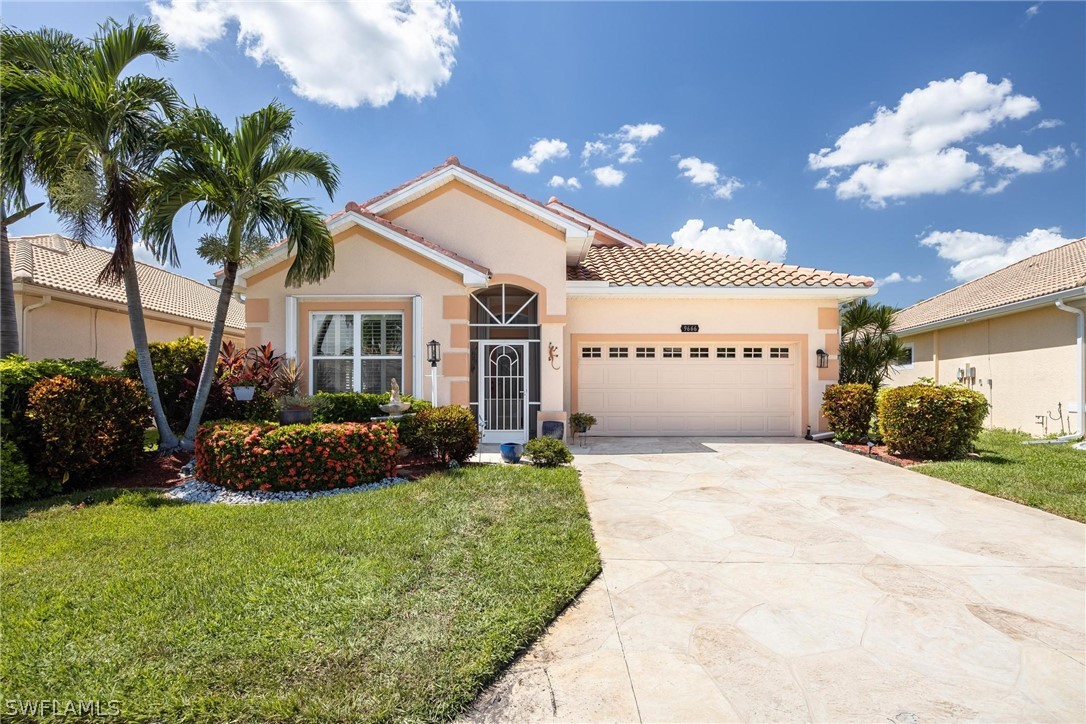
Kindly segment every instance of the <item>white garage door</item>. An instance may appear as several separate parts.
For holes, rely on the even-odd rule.
[[[599,421],[590,434],[625,436],[790,436],[799,435],[798,364],[796,347],[787,343],[735,343],[704,345],[597,343],[588,342],[578,348],[578,391],[575,411],[592,413]]]

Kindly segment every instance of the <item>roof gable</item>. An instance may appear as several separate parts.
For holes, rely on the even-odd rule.
[[[596,218],[559,200],[552,196],[548,202],[547,207],[562,215],[588,227],[597,229],[596,245],[611,245],[641,247],[646,246],[645,242],[635,238]]]
[[[943,323],[951,323],[962,318],[1058,293],[1086,287],[1086,237],[1048,251],[1038,254],[966,283],[913,305],[897,313],[895,326],[901,331]]]

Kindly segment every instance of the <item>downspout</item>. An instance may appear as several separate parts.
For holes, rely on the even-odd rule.
[[[29,335],[28,318],[30,312],[47,305],[52,302],[52,297],[48,295],[43,297],[41,302],[24,307],[22,311],[22,338],[20,341],[20,351],[23,356],[29,357]]]
[[[1079,308],[1066,305],[1063,300],[1056,300],[1055,304],[1058,309],[1077,315],[1077,341],[1078,375],[1078,397],[1077,408],[1078,418],[1077,422],[1079,430],[1075,437],[1082,437],[1086,429],[1086,338],[1086,312]]]

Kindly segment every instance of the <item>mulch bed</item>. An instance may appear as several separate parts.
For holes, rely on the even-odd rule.
[[[131,471],[116,479],[110,481],[110,486],[120,488],[158,488],[171,487],[182,481],[179,475],[180,469],[192,459],[192,454],[183,452],[165,456],[161,456],[156,453],[150,454]]]
[[[842,446],[837,446],[833,440],[823,441],[824,444],[875,459],[901,467],[906,468],[924,463],[930,461],[922,460],[916,460],[890,453],[886,445],[882,444],[875,445],[869,452],[868,448],[866,444],[845,444]]]

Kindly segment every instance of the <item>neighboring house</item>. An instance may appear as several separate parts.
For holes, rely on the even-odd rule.
[[[911,350],[911,362],[895,369],[890,385],[908,384],[926,376],[941,384],[959,382],[984,393],[990,402],[989,425],[1037,434],[1082,432],[1083,376],[1084,369],[1082,312],[1073,311],[1086,308],[1086,237],[1026,259],[904,309],[897,316],[896,331]]]
[[[307,390],[382,391],[397,377],[406,393],[431,399],[428,342],[441,344],[436,402],[469,405],[479,418],[485,442],[518,441],[539,434],[542,421],[565,421],[574,410],[592,413],[600,420],[592,435],[803,435],[808,427],[821,430],[819,406],[824,388],[837,379],[838,304],[873,292],[870,278],[644,243],[557,200],[541,204],[451,159],[442,165],[363,204],[351,203],[327,220],[336,245],[336,271],[324,282],[290,289],[284,284],[289,261],[282,247],[239,275],[245,289],[248,345],[269,341],[304,363]],[[817,350],[825,350],[826,367],[816,367]]]
[[[119,365],[127,351],[133,347],[124,285],[100,285],[96,279],[112,255],[109,250],[82,244],[57,234],[11,237],[12,269],[20,336],[20,352],[31,359],[95,357],[111,365]],[[138,276],[149,342],[168,341],[185,335],[208,336],[217,304],[218,289],[152,265],[138,262]],[[244,304],[232,300],[224,338],[244,343]]]

